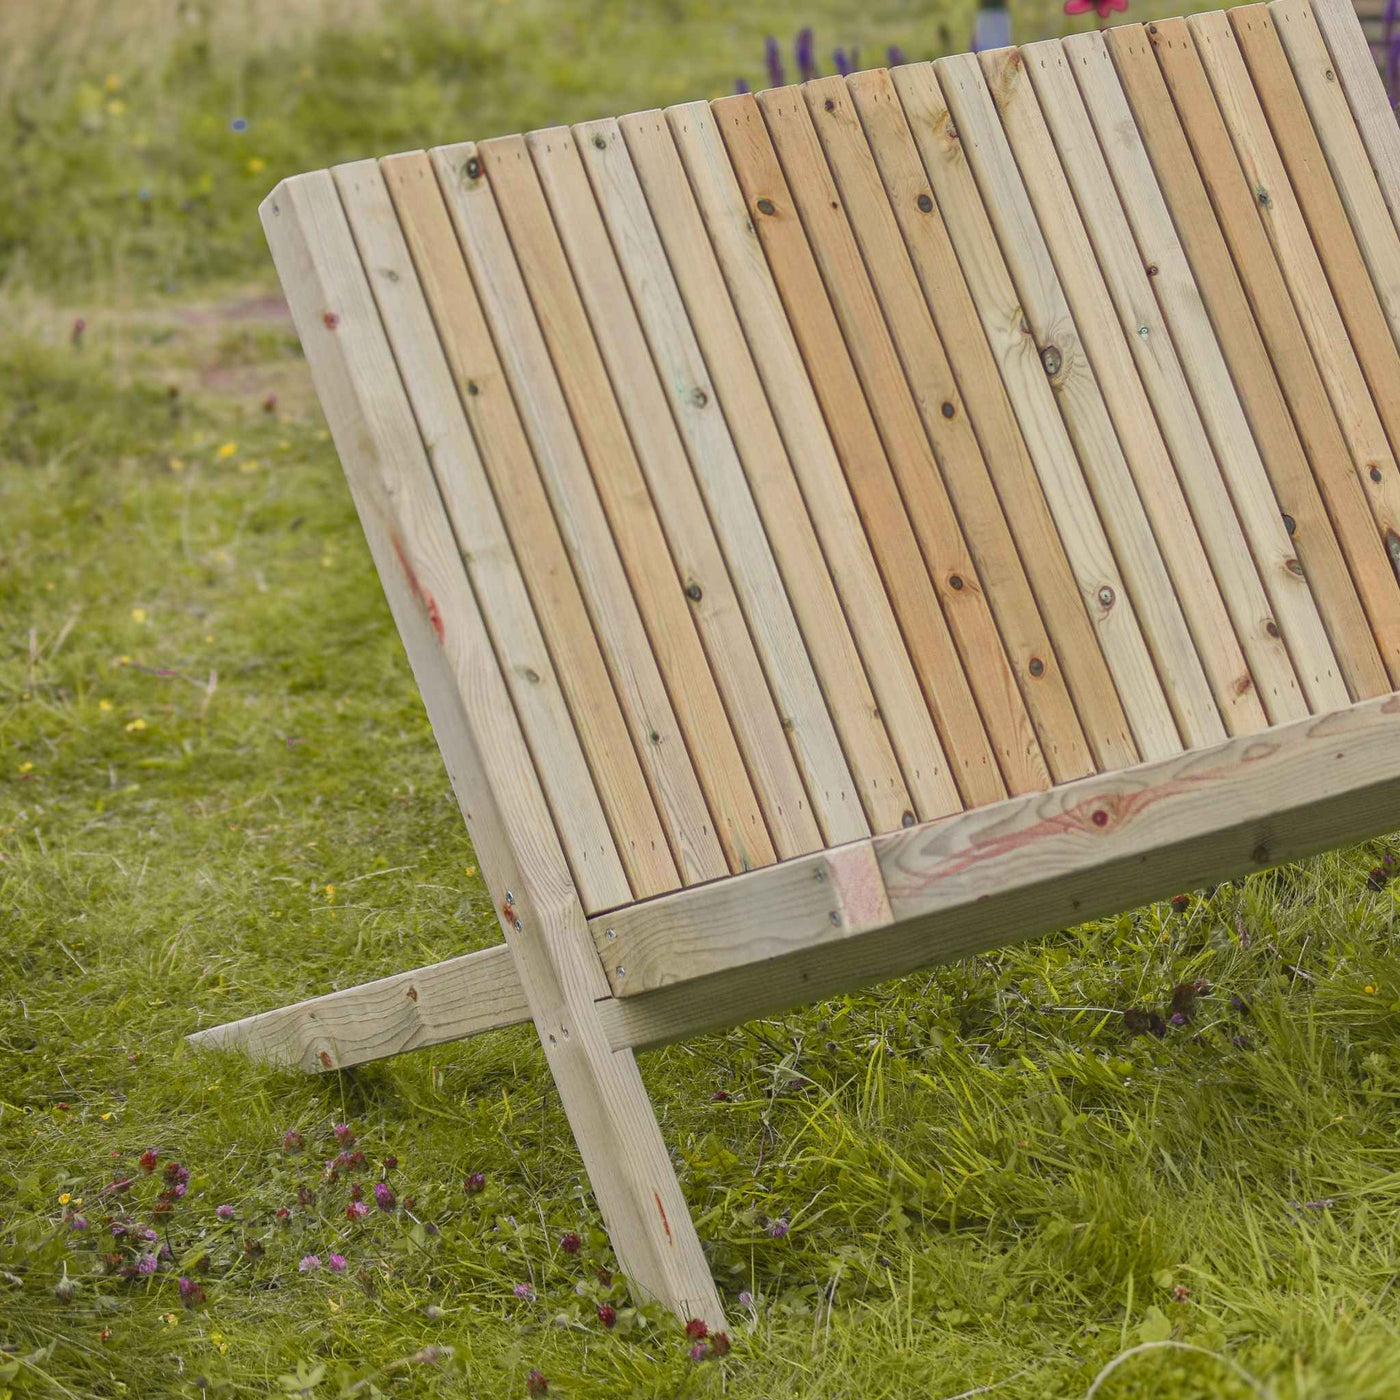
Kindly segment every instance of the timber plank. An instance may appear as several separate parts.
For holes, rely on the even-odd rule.
[[[1023,687],[1043,684],[1057,660],[1063,681],[1048,698],[1027,699],[1035,715],[1055,710],[1067,690],[1071,715],[1040,720],[1043,747],[1057,782],[1092,772],[1105,735],[1126,735],[1126,721],[1005,388],[888,70],[881,69],[850,75],[846,81],[917,279],[917,289],[904,288],[916,301],[920,290],[981,449],[983,462],[1011,532],[1032,597],[1053,650],[1050,655],[1032,654],[1022,676]],[[981,498],[975,493],[960,497],[961,483],[950,478],[949,486],[972,541],[984,530]]]
[[[591,489],[601,503],[681,731],[731,872],[771,863],[776,856],[759,801],[690,610],[685,580],[672,556],[562,245],[523,137],[501,137],[477,146],[485,184],[494,198],[591,471]],[[514,324],[497,324],[498,337],[514,333]]]
[[[683,882],[689,884],[730,872],[613,539],[534,312],[474,144],[435,149],[430,155],[479,297],[495,334],[496,345],[591,617]]]
[[[838,590],[913,803],[907,819],[959,810],[961,801],[875,559],[770,270],[754,232],[742,194],[709,104],[701,102],[666,109],[667,121],[700,210],[715,254]]]
[[[1144,643],[1118,678],[1119,690],[1144,756],[1162,757],[1208,732],[1211,718],[1219,722],[1207,683],[1064,292],[976,56],[937,60],[934,67],[957,130],[957,138],[975,178],[1020,295],[1019,306],[1056,398],[1128,590],[1123,596],[1106,597],[1110,610],[1130,615]]]
[[[730,574],[730,561],[742,562],[742,550],[723,553],[685,451],[572,133],[567,127],[532,132],[524,139],[588,321],[570,342],[559,332],[560,353],[576,363],[588,327],[601,360],[581,382],[574,399],[576,421],[581,417],[580,399],[591,403],[610,389],[622,416],[598,440],[595,473],[607,509],[610,494],[600,478],[623,477],[609,512],[616,521],[627,502],[648,489],[660,531],[613,527],[616,538],[634,535],[639,543],[625,550],[637,592],[675,590],[667,566],[678,575],[721,702],[695,711],[695,726],[719,722],[726,713],[778,859],[804,853],[824,845],[788,738],[793,715],[785,708],[781,719],[773,695],[798,698],[807,721],[824,726],[812,739],[828,739],[846,785],[845,767],[794,626],[782,629],[778,654],[768,649],[766,675],[747,623],[762,619],[764,604],[785,599],[771,566],[762,582],[767,589],[743,588],[741,602]],[[557,281],[541,281],[535,297],[564,323]],[[657,609],[653,631],[679,627],[679,607]],[[767,553],[760,529],[746,540],[752,567]],[[694,671],[667,670],[673,689],[689,684]],[[630,437],[634,458],[621,455],[618,426]],[[686,732],[703,774],[706,765],[694,731]],[[505,196],[507,208],[516,206],[517,194]]]
[[[930,501],[933,520],[946,511],[944,527],[958,533],[972,559],[1034,733],[1026,738],[1028,759],[1014,778],[1008,770],[1008,790],[1023,791],[1085,773],[1090,757],[1050,641],[945,349],[924,297],[870,144],[846,81],[835,77],[806,83],[801,90],[833,178],[866,274],[864,294],[859,273],[849,279],[848,332],[863,344],[872,364],[868,377],[888,375],[893,383],[882,383],[881,398],[892,398],[888,416],[894,418],[911,405],[936,459],[925,490],[941,485],[945,499]],[[902,394],[887,359],[891,355],[904,376]],[[912,503],[916,492],[905,484],[905,500]],[[928,528],[922,532],[927,556],[931,541]],[[1042,664],[1033,675],[1029,663],[1038,658]],[[882,314],[887,330],[873,323]]]
[[[372,260],[382,274],[371,283],[381,304],[402,286],[410,287],[406,312],[397,322],[382,310],[411,399],[432,388],[438,413],[448,417],[423,431],[436,445],[434,461],[443,495],[472,571],[504,571],[517,560],[530,599],[520,600],[509,582],[481,585],[482,608],[563,834],[572,806],[588,810],[586,786],[575,776],[555,792],[543,775],[542,751],[564,742],[571,723],[549,709],[533,726],[528,717],[561,689],[635,896],[641,898],[677,887],[681,883],[586,612],[428,159],[422,152],[388,158],[379,165],[418,278],[393,282],[382,271],[404,261],[388,229],[389,248]],[[446,404],[439,366],[418,366],[432,340],[418,306],[423,300],[435,323],[456,395],[475,439],[470,452]],[[540,632],[549,650],[544,664],[521,651]],[[500,538],[498,520],[509,538]]]
[[[1022,938],[1040,935],[1169,896],[1181,888],[1243,876],[1400,825],[1400,696],[1390,695],[1128,769],[1004,801],[873,841],[890,916],[842,937],[829,917],[822,928],[820,900],[808,890],[806,926],[793,930],[793,947],[782,953],[764,937],[767,926],[732,918],[717,941],[708,902],[721,899],[718,886],[678,892],[625,912],[645,922],[654,990],[609,1001],[599,1011],[613,1045],[648,1048],[1007,944],[1009,930]],[[768,906],[760,879],[779,879],[779,867],[751,877],[750,900]],[[711,973],[692,979],[687,976],[691,954],[703,955]],[[615,916],[590,921],[595,937],[608,926],[624,936]]]
[[[1065,52],[1083,95],[1143,261],[1159,269],[1151,281],[1268,600],[1271,615],[1250,618],[1251,639],[1262,649],[1282,638],[1300,689],[1286,687],[1293,706],[1283,704],[1284,684],[1264,694],[1274,720],[1302,713],[1301,699],[1314,711],[1348,704],[1347,676],[1356,675],[1360,692],[1369,695],[1380,670],[1371,639],[1306,462],[1292,437],[1266,467],[1168,208],[1156,181],[1102,35],[1079,35],[1065,43]],[[1344,676],[1318,607],[1320,600],[1347,661]],[[1283,514],[1307,525],[1306,535],[1289,536]],[[1261,675],[1256,671],[1255,680],[1262,688],[1279,670]],[[1286,415],[1276,427],[1286,431]]]
[[[778,157],[756,102],[748,94],[716,101],[711,107],[805,362],[872,549],[964,802],[974,805],[1006,794],[993,745],[989,740],[865,397]]]
[[[726,492],[726,510],[741,488],[728,480],[737,465],[756,508],[855,781],[859,801],[854,812],[833,807],[822,824],[828,845],[899,827],[912,805],[864,666],[786,450],[663,112],[656,111],[625,117],[618,123],[625,150],[606,129],[594,184],[606,216],[615,201],[639,232],[616,246],[636,302],[657,322],[653,346],[666,328],[671,382],[698,386],[707,373],[718,402],[712,414],[682,394],[672,400],[696,438],[691,453],[703,486],[713,474],[713,490]],[[643,213],[648,207],[660,245],[647,238]],[[582,148],[593,175],[596,147],[584,140]],[[794,743],[808,742],[800,719]],[[636,209],[634,187],[646,203]],[[863,808],[869,827],[858,820]]]
[[[1139,754],[1122,688],[1141,672],[1145,647],[1132,611],[1114,605],[1128,594],[1074,452],[1009,273],[931,64],[899,66],[890,75],[913,135],[967,285],[1044,492],[1044,496],[1113,683],[1087,730],[1101,770],[1129,765]]]
[[[1390,451],[1373,411],[1369,431],[1358,417],[1340,424],[1303,329],[1184,21],[1174,20],[1110,31],[1108,42],[1158,181],[1174,212],[1178,232],[1251,425],[1268,464],[1285,461],[1300,443],[1325,503],[1328,521],[1294,522],[1294,538],[1330,527],[1340,542],[1392,685],[1400,680],[1400,604],[1393,571],[1381,548],[1353,462]]]
[[[1210,740],[1265,727],[1267,721],[1258,688],[1297,687],[1286,652],[1256,624],[1269,608],[1164,325],[1063,48],[1051,42],[981,55],[983,68],[1105,400],[1221,717]]]
[[[801,222],[893,474],[896,489],[920,549],[1008,791],[1018,792],[1049,786],[1049,774],[988,597],[997,582],[979,570],[949,498],[945,479],[970,468],[959,457],[971,435],[964,419],[943,420],[953,431],[934,443],[921,420],[855,236],[839,193],[799,87],[767,91],[757,99]],[[945,370],[938,402],[950,402],[951,381]],[[865,143],[857,122],[853,129],[862,149]]]
[[[612,1050],[603,1033],[596,999],[608,990],[550,814],[485,628],[331,176],[322,172],[283,181],[263,203],[263,224],[361,521],[487,881],[549,1065],[622,1268],[640,1291],[683,1315],[698,1315],[722,1326],[721,1305],[634,1058]]]

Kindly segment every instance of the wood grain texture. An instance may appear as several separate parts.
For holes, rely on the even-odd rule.
[[[1345,92],[1393,222],[1400,230],[1400,133],[1373,54],[1369,48],[1350,0],[1312,0],[1312,9],[1332,56],[1334,70]]]
[[[699,494],[689,509],[708,513],[785,732],[819,827],[816,841],[802,850],[859,838],[869,832],[855,786],[765,529],[729,431],[729,427],[618,124],[608,120],[575,126],[572,134],[605,227],[594,229],[603,246],[583,242],[582,258],[575,258],[576,280],[585,281],[580,262],[587,262],[591,276],[606,276],[609,238],[623,282],[610,290],[622,298],[608,314],[624,321],[627,293],[635,310],[638,336],[625,338],[609,368],[615,382],[637,375],[664,400],[683,445]],[[777,843],[781,855],[799,853],[793,842]],[[709,589],[695,608],[714,606]],[[646,374],[647,351],[655,365],[655,377]],[[649,476],[658,470],[642,451]],[[658,484],[653,490],[659,503],[666,494]],[[593,319],[601,334],[602,314],[595,311]],[[667,524],[673,539],[681,532]],[[800,518],[789,527],[801,530]]]
[[[420,152],[387,158],[379,164],[425,299],[478,452],[453,467],[440,445],[434,457],[445,502],[473,570],[507,569],[516,562],[530,596],[523,610],[508,589],[481,586],[484,613],[533,750],[562,741],[564,723],[551,711],[532,729],[527,716],[561,689],[635,897],[642,898],[678,887],[680,880],[565,550],[427,155]],[[411,398],[422,390],[407,372],[408,358],[432,339],[417,319],[403,326],[404,351],[396,351]],[[527,640],[542,633],[554,674],[523,653]],[[545,785],[555,811],[573,801],[572,792],[555,794]],[[484,533],[498,515],[510,539]],[[380,298],[400,285],[386,276],[380,268]],[[494,626],[492,612],[509,604],[512,611]],[[561,738],[550,739],[549,728],[558,728]]]
[[[693,723],[698,727],[720,722],[726,714],[778,859],[810,851],[824,845],[787,734],[793,715],[774,706],[779,688],[803,702],[806,719],[822,725],[846,783],[843,762],[789,611],[781,634],[756,632],[761,641],[778,641],[782,650],[767,652],[766,674],[748,625],[763,618],[765,602],[781,603],[784,596],[771,566],[762,587],[743,588],[740,601],[728,565],[743,559],[741,548],[722,552],[650,352],[573,137],[568,127],[532,132],[524,139],[543,193],[569,265],[553,272],[570,271],[588,323],[575,325],[577,340],[559,333],[560,354],[574,360],[573,345],[596,343],[595,372],[582,377],[574,403],[577,422],[580,398],[591,403],[610,392],[622,417],[611,421],[612,434],[598,439],[594,478],[622,476],[618,488],[599,487],[613,521],[627,509],[638,515],[637,493],[649,491],[660,531],[613,528],[617,538],[636,533],[633,590],[679,597],[673,579],[678,576],[718,694],[717,703],[695,709]],[[676,601],[655,611],[654,631],[679,627],[682,609]],[[755,528],[746,542],[753,568],[767,552],[761,530]],[[535,294],[563,322],[558,293],[540,290]],[[690,684],[691,670],[665,670],[673,690]],[[694,731],[686,732],[703,777],[707,761]],[[619,426],[630,439],[631,460],[620,451]]]
[[[890,75],[918,148],[938,206],[1042,488],[1047,505],[1114,685],[1088,698],[1095,708],[1086,712],[1082,695],[1075,696],[1100,769],[1127,766],[1139,754],[1120,692],[1122,680],[1139,673],[1144,646],[1134,616],[1114,604],[1128,595],[1077,461],[1022,308],[931,65],[915,64],[895,68]]]
[[[1358,242],[1393,337],[1400,341],[1400,235],[1392,222],[1354,118],[1308,0],[1275,0],[1266,7],[1275,31],[1283,47],[1324,156]]]
[[[1267,720],[1257,688],[1298,688],[1285,650],[1257,624],[1269,607],[1146,275],[1064,51],[1057,40],[982,55],[983,68],[1084,342],[1223,723],[1210,740],[1265,727]],[[1090,249],[1098,272],[1088,271]]]
[[[855,640],[769,403],[663,112],[654,111],[623,118],[618,125],[626,148],[620,152],[607,132],[602,151],[584,140],[585,159],[629,164],[623,171],[594,177],[605,214],[614,198],[633,210],[632,181],[645,201],[661,244],[619,245],[619,255],[640,308],[659,298],[656,315],[671,330],[667,342],[684,372],[676,382],[699,385],[703,367],[718,402],[711,413],[681,393],[672,400],[695,434],[692,459],[702,480],[732,470],[730,456],[736,454],[782,579],[857,787],[853,812],[832,805],[822,823],[828,845],[899,827],[912,804]],[[719,475],[714,488],[740,495]],[[800,720],[794,743],[806,745],[806,734]]]
[[[891,915],[873,845],[866,839],[684,893],[689,898],[640,903],[596,919],[590,926],[615,997],[628,998],[677,982],[704,976],[733,965],[733,946],[742,942],[748,961],[761,961],[889,924]]]
[[[775,857],[772,838],[684,590],[691,584],[673,558],[566,255],[523,137],[503,137],[477,146],[484,184],[495,200],[591,472],[591,484],[576,483],[600,500],[682,735],[731,872],[771,863]],[[513,333],[512,325],[496,324],[498,337]],[[790,759],[785,742],[779,750]]]
[[[1203,671],[1122,451],[1061,282],[976,56],[962,55],[933,65],[957,130],[957,140],[972,171],[1019,295],[1018,312],[1029,328],[1029,339],[1045,370],[1127,588],[1123,594],[1105,595],[1109,610],[1127,616],[1132,634],[1140,633],[1142,645],[1124,653],[1115,678],[1141,751],[1147,757],[1162,757],[1210,731],[1211,721],[1219,722]]]
[[[363,263],[374,272],[369,283],[421,433],[433,444],[432,469],[463,555],[469,560],[469,574],[525,734],[585,909],[607,908],[631,899],[631,890],[493,498],[391,200],[376,162],[365,161],[335,168],[333,176]]]
[[[1371,449],[1390,455],[1377,419],[1369,432],[1355,419],[1351,426],[1360,437],[1342,430],[1232,146],[1183,20],[1112,30],[1107,40],[1159,183],[1174,212],[1177,230],[1266,464],[1284,461],[1301,445],[1326,507],[1327,521],[1291,516],[1295,541],[1330,528],[1340,542],[1391,682],[1400,677],[1400,611],[1396,608],[1394,572],[1378,540],[1352,460],[1367,461]]]
[[[1127,724],[1012,407],[888,70],[852,74],[846,82],[918,282],[903,293],[914,298],[917,319],[919,291],[946,353],[957,391],[969,417],[999,504],[1008,525],[1052,652],[1025,661],[1022,682],[1053,775],[1060,782],[1092,772],[1105,735],[1126,735]],[[971,543],[982,531],[978,496],[960,500],[961,481],[948,480]],[[1062,681],[1048,698],[1034,695],[1034,686],[1056,679],[1056,662]],[[1062,720],[1057,709],[1066,693],[1074,714]]]
[[[712,110],[772,272],[857,507],[963,802],[973,804],[994,800],[1006,794],[993,745],[988,738],[865,396],[777,155],[756,102],[746,95],[714,102]]]
[[[530,1021],[530,1011],[510,950],[503,944],[193,1033],[185,1039],[197,1049],[239,1050],[258,1061],[312,1073],[338,1070]]]
[[[1228,19],[1296,200],[1394,452],[1400,449],[1400,359],[1393,333],[1307,111],[1268,8],[1252,4]],[[1260,206],[1267,224],[1273,208],[1273,200]]]
[[[1102,36],[1085,34],[1066,41],[1065,48],[1144,262],[1159,267],[1152,284],[1270,605],[1271,617],[1251,619],[1255,635],[1262,629],[1266,642],[1274,640],[1270,625],[1280,632],[1302,692],[1291,709],[1283,704],[1283,684],[1274,690],[1271,719],[1302,713],[1299,697],[1314,711],[1345,705],[1350,699],[1307,575],[1282,519],[1293,506],[1322,515],[1314,483],[1299,452],[1275,466],[1277,481],[1271,481],[1168,209],[1155,180]],[[1323,530],[1315,543],[1318,592],[1336,598],[1334,614],[1362,622],[1333,538]],[[1360,658],[1366,656],[1363,625]],[[1256,675],[1263,690],[1267,678]]]
[[[730,872],[616,548],[527,292],[473,144],[434,149],[431,159],[501,361],[583,596],[683,883],[690,884]]]
[[[822,124],[829,137],[825,157],[801,88],[774,89],[757,99],[894,476],[897,492],[912,526],[1008,791],[1019,792],[1050,786],[1050,776],[993,608],[992,595],[1006,572],[997,566],[999,535],[1011,544],[999,511],[977,559],[954,510],[946,485],[951,478],[983,472],[979,449],[967,423],[951,404],[952,380],[936,339],[920,351],[937,359],[914,360],[916,373],[937,378],[913,387],[906,377],[910,357],[897,352],[891,329],[905,341],[913,328],[887,321],[867,269],[891,274],[889,261],[870,262],[871,250],[859,241],[851,222],[871,238],[871,194],[886,209],[882,188],[840,78],[807,85],[812,93],[838,91],[846,118],[844,142],[831,128],[836,99]],[[914,398],[931,390],[938,397],[924,406],[941,428],[930,432]],[[940,410],[946,401],[955,409],[949,419]],[[1028,663],[1033,646],[1020,654],[1019,663]],[[866,189],[859,188],[857,169],[865,176]]]
[[[633,1056],[613,1050],[603,1034],[596,999],[608,993],[570,873],[478,608],[332,178],[323,171],[282,182],[262,205],[263,225],[366,536],[488,885],[549,1065],[622,1267],[639,1290],[683,1316],[700,1315],[722,1325],[722,1309]]]
[[[773,957],[755,930],[734,919],[721,949],[706,936],[704,955],[711,964],[729,957],[728,969],[604,1004],[600,1014],[614,1045],[648,1048],[982,951],[1137,906],[1187,887],[1235,878],[1395,828],[1400,822],[1400,696],[1387,696],[1162,760],[978,809],[874,841],[893,923],[832,941],[813,924],[813,946]],[[686,932],[656,961],[684,973],[691,947],[701,939]],[[655,908],[686,898],[697,891],[662,896]],[[690,918],[708,933],[712,923],[692,908]]]
[[[1024,791],[1085,774],[1091,760],[1059,666],[943,342],[928,307],[853,95],[842,78],[808,82],[801,90],[863,262],[870,295],[861,295],[861,277],[852,278],[849,334],[859,334],[875,367],[895,381],[884,393],[898,401],[901,390],[888,362],[893,355],[904,380],[903,401],[911,405],[936,458],[925,492],[942,486],[948,504],[933,500],[932,516],[945,512],[952,527],[959,530],[976,570],[975,579],[960,579],[959,598],[980,579],[1018,691],[1020,704],[1009,706],[1007,719],[1018,726],[1024,713],[1034,725],[1034,734],[1025,736],[1023,757],[1012,768],[1003,763],[1009,791]],[[919,165],[906,129],[903,133],[905,159]],[[890,87],[885,112],[900,113]],[[874,313],[889,327],[866,327]],[[905,500],[913,502],[916,493],[905,485]],[[929,532],[922,533],[928,559]]]
[[[839,594],[912,801],[908,819],[956,810],[962,806],[911,660],[812,385],[709,105],[700,101],[666,110],[666,117],[748,345]]]

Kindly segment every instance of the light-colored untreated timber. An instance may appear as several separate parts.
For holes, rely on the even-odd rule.
[[[311,1072],[332,1071],[465,1038],[528,1021],[531,1014],[508,948],[503,944],[197,1032],[187,1037],[188,1043],[199,1049],[237,1049],[257,1060]]]
[[[600,1004],[599,1015],[615,1047],[649,1048],[1130,908],[1179,890],[1245,875],[1400,826],[1400,696],[1392,695],[1115,773],[1016,798],[873,840],[893,921],[849,937],[833,924],[816,928],[807,947],[772,959],[762,925],[731,922],[729,936],[698,904],[720,896],[721,886],[679,892],[628,910],[632,926],[616,912],[605,920],[616,939],[659,969],[657,989]],[[725,970],[687,981],[696,955]],[[668,923],[657,912],[685,901],[686,911]],[[785,866],[761,874],[780,879]]]

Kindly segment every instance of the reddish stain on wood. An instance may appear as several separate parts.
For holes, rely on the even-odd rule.
[[[318,1057],[323,1067],[327,1070],[334,1068],[334,1064],[331,1056],[326,1050],[321,1050]]]
[[[323,322],[327,329],[334,330],[339,326],[339,317],[336,312],[327,310],[323,316]]]
[[[669,1243],[674,1247],[674,1241],[665,1209],[658,1193],[654,1191],[653,1196]]]
[[[440,644],[444,641],[445,631],[441,615],[435,600],[429,591],[423,588],[399,537],[395,532],[391,537],[394,550],[412,593],[425,610]]]

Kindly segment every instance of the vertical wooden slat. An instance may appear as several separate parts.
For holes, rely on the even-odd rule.
[[[431,468],[461,548],[509,689],[586,911],[627,903],[632,894],[508,540],[489,488],[390,197],[374,160],[336,167],[333,177],[362,261],[373,273],[368,281],[421,434],[432,445]]]
[[[1311,237],[1394,453],[1400,450],[1400,354],[1318,141],[1266,6],[1250,5],[1242,16],[1230,15],[1229,22],[1304,221]],[[1264,206],[1266,222],[1272,202]]]
[[[966,156],[1020,294],[1020,305],[1093,493],[1095,504],[1128,587],[1128,596],[1111,599],[1112,607],[1131,610],[1145,640],[1132,669],[1119,678],[1119,688],[1145,757],[1167,756],[1181,745],[1177,723],[1188,742],[1207,725],[1215,705],[1137,493],[1052,260],[975,55],[963,55],[934,65]]]
[[[547,1061],[621,1265],[635,1288],[681,1314],[723,1325],[722,1307],[633,1055],[610,1049],[596,1003],[608,990],[552,821],[432,476],[427,456],[330,175],[320,172],[281,183],[261,208],[264,227],[359,514],[536,1024]]]
[[[574,135],[669,403],[744,608],[828,846],[869,834],[861,796],[867,791],[890,829],[897,828],[909,802],[819,548],[730,306],[661,112],[643,120],[642,142],[672,178],[658,218],[651,208],[618,121],[576,125]],[[753,414],[761,420],[754,431],[763,435],[763,469],[747,478],[736,446]],[[697,263],[694,275],[709,276],[696,327],[678,282]],[[669,214],[681,246],[669,257],[660,226]],[[715,329],[720,338],[706,357],[696,330]],[[851,767],[837,736],[847,720]],[[840,702],[829,714],[827,695]],[[807,619],[805,643],[798,619]],[[866,774],[857,788],[854,771]]]
[[[749,219],[745,202],[708,103],[699,102],[667,109],[666,118],[738,318],[830,568],[914,805],[909,814],[926,818],[957,810],[961,804],[912,664],[777,289]],[[767,469],[755,463],[750,471]]]
[[[1392,683],[1400,678],[1400,616],[1394,575],[1379,543],[1352,460],[1366,462],[1371,449],[1390,455],[1377,419],[1368,435],[1358,418],[1340,426],[1232,146],[1183,20],[1110,30],[1107,40],[1157,178],[1173,212],[1176,227],[1266,463],[1285,461],[1300,439]],[[1323,522],[1303,528],[1293,516],[1294,536],[1327,527]]]
[[[648,490],[660,530],[613,529],[619,538],[633,532],[640,546],[623,554],[636,559],[632,569],[634,590],[673,587],[667,580],[665,550],[682,582],[689,609],[779,859],[818,849],[823,843],[785,731],[794,721],[785,707],[781,720],[768,685],[770,676],[790,695],[810,681],[811,719],[819,713],[839,762],[840,755],[794,627],[783,637],[788,644],[766,677],[745,619],[755,614],[756,590],[747,590],[741,604],[697,485],[570,129],[554,128],[532,133],[524,139],[548,207],[536,216],[552,219],[569,266],[550,265],[553,280],[569,271],[588,322],[574,321],[571,342],[559,331],[561,354],[588,364],[575,399],[591,402],[610,391],[621,417],[610,419],[610,436],[599,436],[594,478],[621,476],[612,511],[619,515],[626,500],[637,514],[639,494]],[[559,280],[541,281],[539,294],[563,324]],[[676,627],[678,610],[658,610],[658,627]],[[696,724],[713,723],[721,712],[712,707],[696,714]],[[622,449],[624,426],[636,455],[629,459]],[[590,363],[586,348],[595,345],[599,360]],[[686,673],[676,672],[675,684],[687,684]],[[612,493],[599,484],[606,508]],[[514,193],[505,199],[508,209],[517,205]],[[689,734],[692,752],[698,752],[696,735]]]
[[[474,438],[475,456],[462,449],[459,465],[446,467],[456,434],[424,430],[436,446],[434,461],[442,475],[444,496],[473,568],[504,567],[510,558],[517,559],[535,614],[527,618],[516,605],[499,627],[503,671],[524,719],[530,704],[547,704],[555,685],[562,690],[635,896],[642,898],[676,888],[681,883],[585,608],[427,156],[421,152],[386,158],[380,165],[456,390]],[[552,670],[514,652],[527,646],[534,617],[552,658]],[[416,315],[402,334],[405,355],[422,353],[428,338]],[[494,515],[502,521],[509,542],[485,533]],[[482,587],[483,607],[489,621],[495,591]],[[558,799],[565,807],[574,802],[569,785]],[[381,302],[395,283],[377,289]],[[404,374],[412,395],[417,381]]]
[[[993,355],[889,73],[883,69],[850,75],[847,83],[916,276],[924,307],[932,316],[1012,536],[1089,750],[1070,749],[1061,738],[1041,737],[1057,781],[1083,775],[1089,768],[1075,769],[1075,755],[1086,766],[1128,729],[1113,684]],[[1033,684],[1051,674],[1052,658],[1033,656],[1024,668]],[[975,517],[975,503],[957,504],[965,522]],[[956,495],[961,483],[950,478],[949,487]],[[974,538],[979,527],[969,523],[968,534]]]
[[[1321,148],[1359,244],[1393,337],[1400,343],[1400,236],[1391,220],[1364,145],[1308,0],[1274,0],[1266,6],[1276,33],[1283,46]]]
[[[1141,673],[1145,648],[1132,608],[1116,606],[1128,594],[1060,415],[1037,348],[931,64],[898,66],[890,74],[982,325],[1013,408],[1115,688],[1103,697],[1108,707],[1089,728],[1100,768],[1106,770],[1135,763],[1139,753],[1123,688]]]
[[[1259,692],[1298,688],[1286,653],[1258,622],[1269,608],[1156,303],[1079,93],[1058,40],[982,56],[984,71],[1104,396],[1227,732],[1251,732],[1268,724]]]
[[[473,143],[432,150],[432,162],[483,308],[566,545],[683,882],[689,884],[729,873],[726,861],[614,543],[528,295]]]
[[[943,478],[960,467],[946,455],[940,467],[913,402],[901,366],[799,88],[791,87],[766,92],[757,98],[808,245],[823,282],[892,475],[894,491],[913,530],[1006,785],[1012,793],[1049,787],[1049,775],[988,601],[990,581],[978,571],[947,494]]]
[[[848,336],[860,337],[876,371],[893,382],[879,386],[881,398],[895,398],[892,415],[912,409],[936,457],[937,466],[926,474],[928,495],[939,485],[946,490],[947,503],[933,499],[931,515],[945,513],[970,553],[1040,747],[1014,770],[1008,770],[1008,789],[1021,790],[1083,774],[1089,760],[1084,738],[1047,634],[944,347],[928,308],[846,82],[835,77],[807,83],[801,90],[836,185],[868,279],[849,277]],[[916,494],[904,483],[904,500],[912,505]],[[929,532],[921,531],[927,559]],[[1038,675],[1028,668],[1039,658]],[[876,322],[882,311],[887,330]],[[903,384],[893,377],[902,368]]]
[[[1159,268],[1151,284],[1170,332],[1272,610],[1271,619],[1255,618],[1254,627],[1280,629],[1305,699],[1316,710],[1347,705],[1349,694],[1313,593],[1323,600],[1352,674],[1363,691],[1379,669],[1337,545],[1327,529],[1313,478],[1291,438],[1272,462],[1272,479],[1256,442],[1207,311],[1143,146],[1101,34],[1084,34],[1065,41],[1064,49],[1084,98],[1143,261]],[[1309,524],[1307,541],[1290,539],[1283,514]],[[1277,705],[1270,711],[1276,720],[1300,712]],[[1309,550],[1301,563],[1297,551]]]
[[[870,542],[963,798],[970,806],[996,800],[1006,794],[993,748],[987,737],[877,431],[775,151],[755,101],[746,95],[714,102],[712,110],[768,260]]]
[[[1314,14],[1332,55],[1334,70],[1344,89],[1393,222],[1400,230],[1400,132],[1374,57],[1362,33],[1351,0],[1311,0]]]

